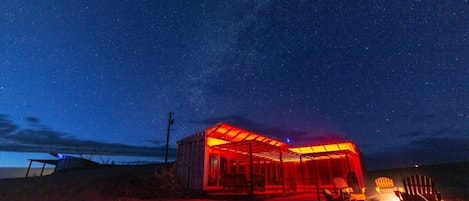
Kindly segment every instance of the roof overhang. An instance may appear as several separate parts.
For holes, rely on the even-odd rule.
[[[285,147],[280,147],[259,141],[253,140],[247,140],[243,141],[235,142],[230,143],[220,144],[210,147],[223,151],[227,151],[243,155],[249,156],[250,153],[252,153],[252,157],[261,158],[274,161],[280,161],[281,158],[284,161],[296,161],[300,159],[300,155],[293,152],[289,150]]]
[[[206,129],[205,132],[205,136],[207,139],[207,145],[213,148],[223,151],[227,151],[247,156],[251,153],[253,157],[277,161],[281,160],[286,162],[304,160],[311,160],[326,159],[347,157],[350,154],[359,154],[353,142],[340,142],[316,145],[300,146],[290,146],[287,144],[271,138],[258,134],[254,132],[239,128],[222,122]]]
[[[245,141],[257,141],[277,147],[286,146],[286,144],[280,141],[258,134],[254,132],[250,131],[222,122],[206,129],[205,132],[207,137],[213,138],[218,140],[218,143],[229,143]]]
[[[355,145],[351,142],[339,142],[337,143],[323,144],[319,145],[299,146],[288,148],[291,151],[299,154],[306,155],[312,155],[324,153],[348,153],[357,154],[357,150]]]

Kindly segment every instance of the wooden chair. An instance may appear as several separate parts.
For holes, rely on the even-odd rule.
[[[336,191],[345,193],[345,192],[349,193],[353,191],[354,190],[350,187],[348,185],[345,179],[340,177],[337,177],[333,179],[333,183]]]
[[[380,201],[399,201],[400,199],[401,198],[397,196],[400,194],[396,195],[395,191],[397,191],[397,190],[392,179],[388,177],[379,177],[375,179],[376,188],[376,192],[378,193]]]
[[[340,177],[337,177],[333,179],[334,186],[337,192],[343,195],[348,195],[352,201],[362,201],[366,200],[366,197],[363,191],[359,189],[359,191],[354,190],[353,188],[349,186],[345,179]]]
[[[401,194],[402,198],[403,201],[441,201],[441,195],[440,193],[436,191],[433,180],[429,177],[422,175],[414,175],[404,178],[403,183],[405,192]]]
[[[333,195],[330,191],[326,189],[326,190],[323,191],[324,196],[326,200],[327,201],[350,201],[350,196],[341,194],[337,194]]]
[[[375,182],[378,191],[379,191],[378,189],[390,189],[390,188],[394,189],[394,183],[392,179],[388,177],[379,177],[375,179]]]

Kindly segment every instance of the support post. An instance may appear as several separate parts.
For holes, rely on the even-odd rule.
[[[346,160],[347,164],[348,172],[351,172],[351,167],[349,159],[348,153],[346,153]]]
[[[302,155],[300,155],[300,167],[301,173],[303,184],[304,191],[306,192],[305,179],[304,168],[303,166]]]
[[[252,149],[252,143],[250,140],[249,145],[249,160],[250,166],[249,164],[250,172],[250,195],[252,199],[254,196],[254,183],[253,170],[253,166]]]
[[[45,167],[46,163],[43,163],[43,165],[41,171],[40,176],[43,176],[43,174]]]
[[[29,172],[32,164],[32,160],[31,159],[26,173],[25,177],[28,177]]]
[[[285,185],[285,180],[284,176],[283,163],[282,152],[281,148],[279,148],[280,162],[280,170],[282,182],[282,190],[284,194],[286,192]]]

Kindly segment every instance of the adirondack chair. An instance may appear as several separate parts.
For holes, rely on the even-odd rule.
[[[395,192],[397,189],[394,185],[394,183],[392,179],[388,177],[379,177],[375,179],[376,188],[376,192],[378,193],[380,201],[399,201],[400,199],[401,198],[397,196]]]
[[[429,177],[422,175],[413,175],[408,177],[404,178],[403,183],[405,192],[401,194],[403,201],[441,201],[441,195],[440,193],[436,191],[433,180]]]
[[[349,186],[345,179],[340,177],[337,177],[333,179],[334,186],[337,192],[345,196],[350,196],[350,200],[353,201],[362,201],[366,200],[366,197],[364,193],[361,189],[358,189],[358,191],[353,188]]]
[[[340,177],[337,177],[333,179],[333,183],[335,188],[335,191],[339,193],[349,193],[353,191],[354,190],[350,187],[348,185],[345,179]]]
[[[324,196],[326,200],[327,201],[350,201],[350,196],[348,195],[341,194],[337,194],[333,195],[330,191],[326,189],[326,190],[323,191]]]

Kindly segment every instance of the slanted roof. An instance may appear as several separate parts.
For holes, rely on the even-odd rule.
[[[284,147],[280,147],[266,143],[261,141],[251,140],[244,140],[246,141],[232,142],[234,143],[219,144],[210,147],[224,151],[228,151],[240,154],[247,155],[251,152],[254,157],[262,158],[275,161],[279,161],[281,156],[283,161],[294,161],[299,160],[300,155],[293,152]]]
[[[180,142],[192,138],[203,137],[207,138],[207,146],[224,151],[228,151],[244,155],[249,155],[249,153],[256,157],[270,160],[279,161],[281,156],[283,161],[296,161],[300,160],[300,156],[306,159],[314,160],[315,159],[336,158],[343,157],[347,154],[357,154],[358,152],[353,142],[338,142],[326,144],[297,146],[291,146],[285,143],[269,137],[228,124],[229,123],[220,122],[200,132],[179,141]]]
[[[59,160],[55,160],[39,159],[29,159],[30,161],[37,162],[45,164],[53,165],[57,165],[58,161]]]
[[[280,141],[258,134],[254,132],[250,131],[222,122],[206,129],[205,131],[207,137],[214,138],[222,141],[218,141],[218,143],[222,143],[223,140],[226,143],[231,143],[245,141],[257,141],[278,147],[286,146],[286,144]]]

